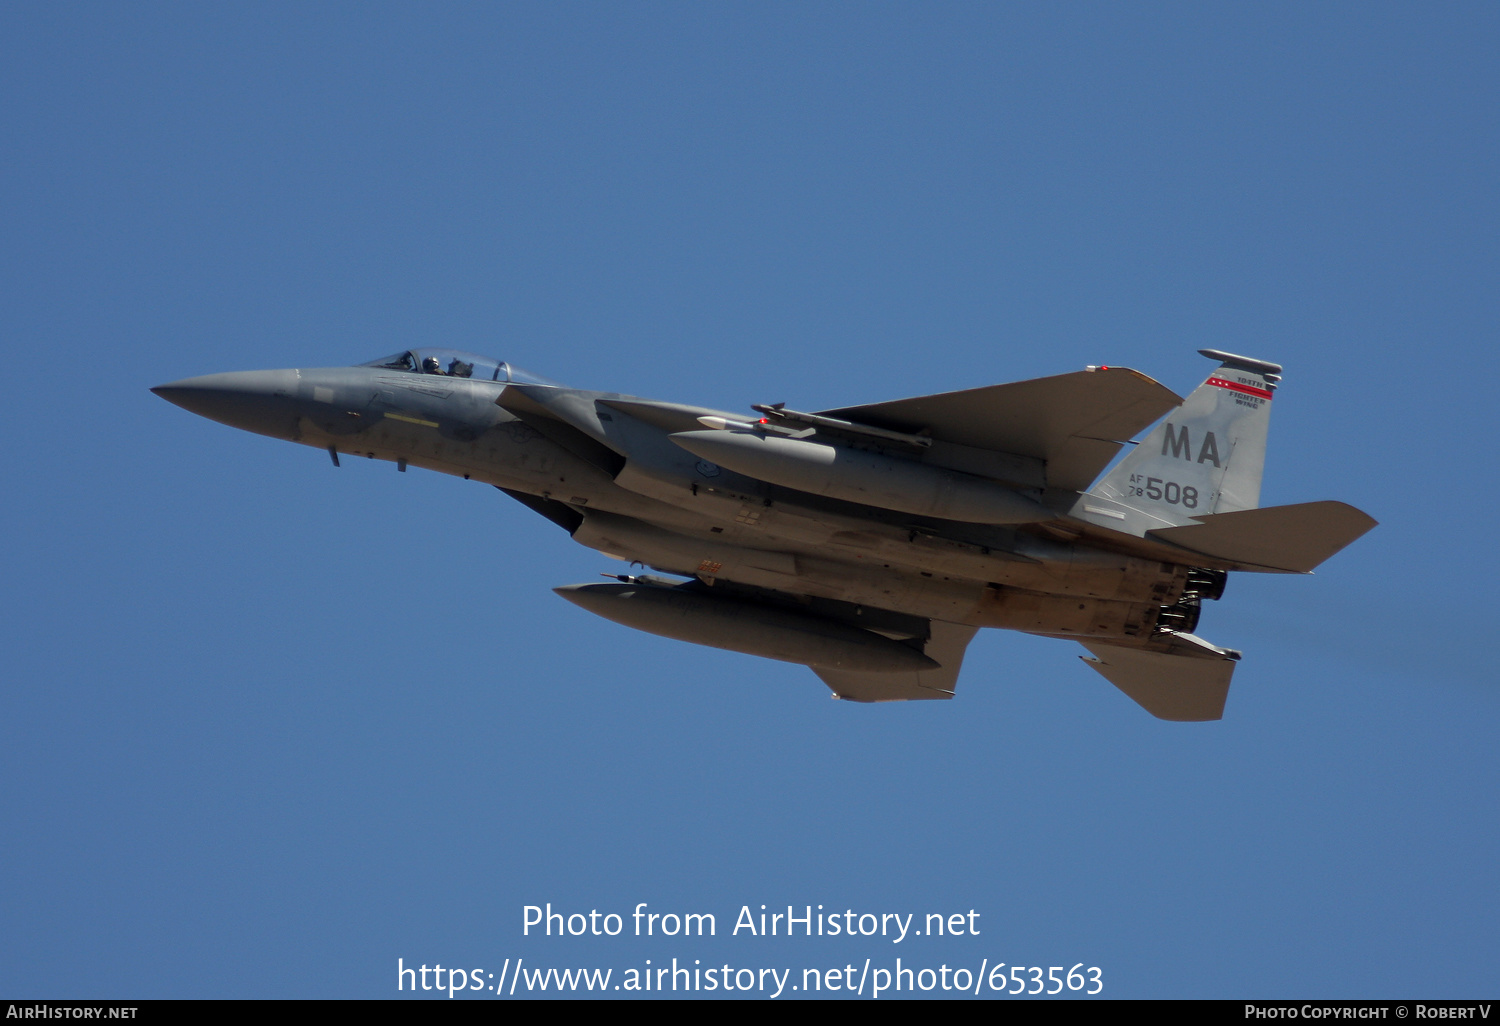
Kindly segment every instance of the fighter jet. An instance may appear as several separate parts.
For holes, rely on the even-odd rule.
[[[755,404],[752,415],[567,387],[483,356],[426,347],[352,367],[223,373],[181,380],[151,390],[186,410],[238,428],[326,450],[336,468],[342,456],[361,456],[460,476],[494,486],[594,550],[653,573],[605,573],[609,581],[556,587],[557,594],[591,613],[652,634],[808,666],[840,699],[868,702],[953,698],[966,648],[981,626],[1008,629],[1081,643],[1086,663],[1154,716],[1179,722],[1221,719],[1239,652],[1195,636],[1203,602],[1221,598],[1229,572],[1306,574],[1376,525],[1368,515],[1336,500],[1259,507],[1268,421],[1282,366],[1215,350],[1200,350],[1217,368],[1185,399],[1138,371],[1102,365],[1045,378],[818,412]]]

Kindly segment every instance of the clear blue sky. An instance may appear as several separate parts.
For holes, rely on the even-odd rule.
[[[4,639],[0,697],[0,993],[9,996],[393,996],[397,961],[498,970],[505,958],[622,970],[677,959],[746,966],[1100,965],[1107,996],[1493,996],[1500,973],[1496,608],[1497,156],[1500,12],[1493,4],[7,4],[0,8],[0,327],[13,372],[0,460]],[[419,342],[482,351],[571,384],[741,410],[756,401],[827,408],[1122,363],[1185,393],[1212,367],[1193,352],[1207,345],[1283,362],[1263,502],[1344,499],[1382,525],[1309,578],[1236,576],[1199,633],[1246,652],[1221,724],[1156,722],[1077,660],[1078,646],[994,631],[975,641],[955,702],[869,707],[833,702],[809,671],[635,633],[585,614],[549,591],[618,567],[486,486],[327,455],[210,424],[151,396],[148,386],[216,370],[352,364]],[[981,936],[890,941],[725,937],[741,905],[905,913],[979,911]],[[714,913],[714,940],[522,937],[523,905]]]

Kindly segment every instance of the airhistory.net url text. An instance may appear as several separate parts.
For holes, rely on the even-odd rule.
[[[774,999],[787,993],[836,993],[842,996],[878,998],[885,994],[969,994],[973,996],[1099,994],[1103,991],[1102,971],[1098,966],[1046,967],[1012,966],[983,960],[978,970],[947,966],[916,968],[896,958],[893,967],[873,965],[868,957],[862,966],[851,964],[826,968],[735,967],[727,963],[704,967],[697,958],[690,965],[673,957],[670,966],[646,961],[644,966],[627,968],[567,968],[527,966],[524,958],[506,959],[498,974],[487,970],[446,968],[438,964],[409,967],[398,957],[398,992],[443,992],[451,999],[459,994],[503,997],[549,993],[618,993],[623,996],[693,993],[760,994]]]

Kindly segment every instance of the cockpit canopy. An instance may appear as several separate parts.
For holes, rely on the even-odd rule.
[[[549,385],[557,385],[554,381],[525,371],[510,364],[475,354],[444,348],[420,348],[406,351],[366,363],[365,366],[416,373],[491,381]]]

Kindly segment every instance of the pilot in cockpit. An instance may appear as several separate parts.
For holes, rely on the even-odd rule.
[[[441,375],[442,373],[440,362],[436,356],[427,356],[422,363],[423,373]]]

